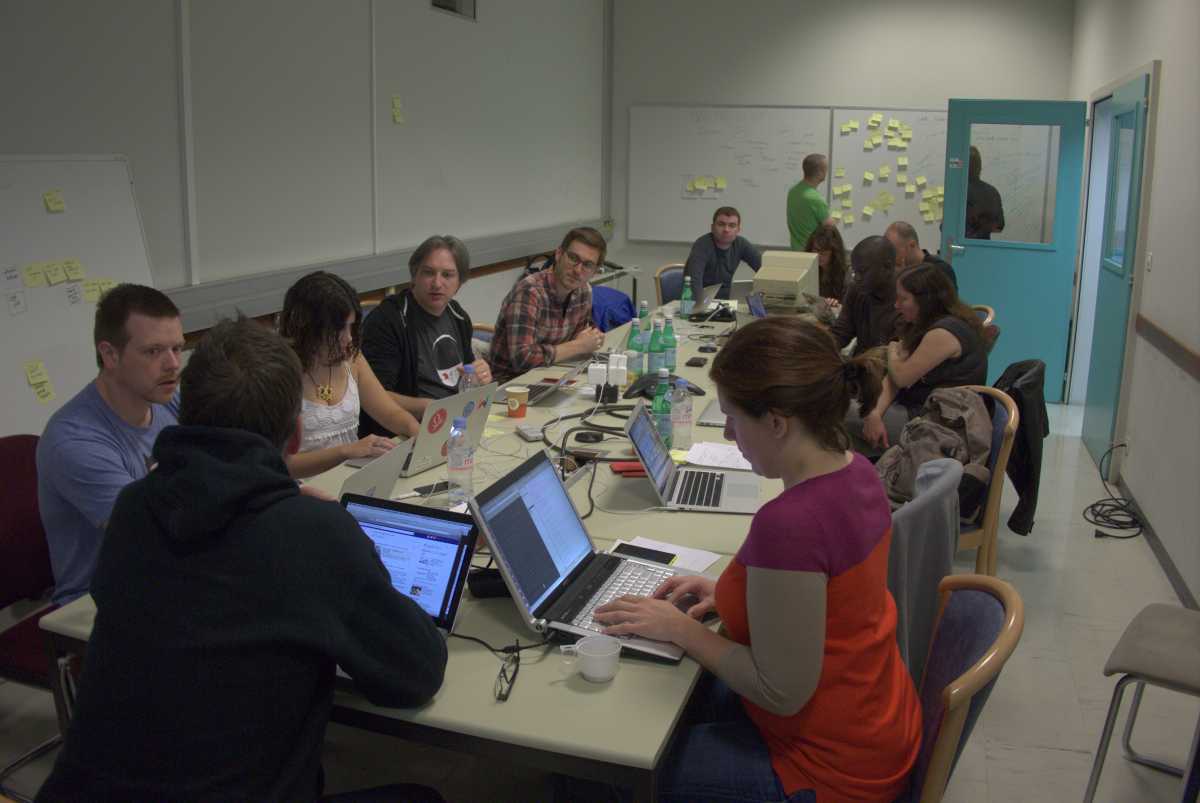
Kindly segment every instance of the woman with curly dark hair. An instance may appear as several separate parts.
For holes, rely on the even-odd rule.
[[[819,293],[821,297],[841,303],[845,295],[848,260],[844,243],[841,235],[835,225],[822,225],[810,235],[804,251],[818,254],[819,274]]]
[[[287,292],[278,321],[279,334],[288,339],[303,365],[303,396],[301,418],[301,441],[299,451],[286,459],[290,473],[297,478],[314,476],[348,459],[377,457],[394,447],[394,441],[376,434],[358,439],[360,409],[364,409],[378,422],[396,434],[413,437],[419,429],[418,421],[386,392],[360,351],[360,329],[363,316],[356,292],[344,279],[322,270],[303,276]]]

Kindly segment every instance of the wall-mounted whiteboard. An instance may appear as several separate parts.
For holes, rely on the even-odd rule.
[[[935,253],[940,247],[941,203],[935,200],[936,189],[944,187],[947,115],[945,111],[890,110],[865,108],[834,108],[830,174],[827,184],[831,212],[843,216],[853,216],[854,223],[840,225],[848,248],[869,235],[881,235],[892,222],[903,221],[913,225],[924,248]],[[882,138],[882,144],[866,150],[863,144],[877,136]],[[926,220],[921,204],[927,204],[932,220]],[[834,192],[847,184],[851,188],[846,192]],[[909,139],[899,135],[907,130],[912,132]],[[878,125],[871,126],[871,118],[877,115]],[[899,123],[889,133],[889,123]],[[843,126],[852,126],[851,131],[845,132]]]
[[[742,214],[743,234],[757,245],[788,247],[790,241],[786,224],[786,194],[802,177],[802,161],[809,153],[828,153],[831,113],[829,108],[745,107],[704,107],[644,105],[630,107],[629,144],[628,235],[632,240],[691,241],[709,229],[713,212],[719,206],[735,206]]]
[[[98,374],[92,334],[96,298],[108,285],[123,282],[151,284],[144,235],[133,195],[132,176],[124,156],[0,156],[0,286],[5,300],[0,316],[0,401],[4,411],[0,435],[41,432],[50,415]]]

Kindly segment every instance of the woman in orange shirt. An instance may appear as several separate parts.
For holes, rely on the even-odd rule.
[[[862,455],[851,452],[842,421],[852,399],[869,411],[880,393],[882,368],[872,353],[845,362],[828,330],[796,318],[771,317],[739,330],[715,359],[711,373],[726,420],[725,432],[760,476],[783,479],[784,491],[756,513],[745,541],[718,580],[699,577],[672,578],[651,598],[622,598],[600,609],[596,617],[612,635],[631,633],[679,644],[712,674],[697,722],[682,733],[661,774],[663,800],[892,801],[902,793],[918,752],[921,723],[919,701],[895,641],[896,609],[886,583],[891,521],[888,501],[875,469]],[[725,632],[715,633],[697,620],[713,608],[721,615]],[[688,593],[697,598],[684,615],[674,602]]]

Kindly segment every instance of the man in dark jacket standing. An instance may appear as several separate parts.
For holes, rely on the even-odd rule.
[[[181,376],[180,424],[163,430],[153,448],[154,471],[124,489],[113,508],[91,588],[97,609],[75,715],[55,767],[38,800],[201,800],[312,801],[322,793],[320,754],[333,696],[336,665],[342,666],[368,700],[378,705],[405,707],[425,704],[441,686],[446,660],[446,644],[427,614],[394,588],[370,541],[340,505],[302,494],[283,463],[284,452],[296,450],[300,437],[301,374],[297,358],[283,340],[259,324],[246,320],[218,324],[198,346]]]
[[[471,343],[473,325],[468,313],[453,298],[469,277],[470,259],[466,246],[457,238],[447,235],[436,235],[426,239],[413,253],[409,261],[411,284],[408,289],[386,298],[367,317],[362,326],[362,351],[378,379],[398,403],[420,420],[431,399],[441,399],[457,393],[461,373],[466,365],[472,365],[481,385],[493,380],[488,362],[475,357]],[[371,434],[392,435],[363,411],[361,415],[360,436]]]

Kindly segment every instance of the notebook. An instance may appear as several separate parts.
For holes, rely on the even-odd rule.
[[[444,634],[452,633],[479,529],[470,515],[353,494],[344,494],[340,501],[372,542],[390,576],[394,588],[411,599],[429,615]]]
[[[499,569],[525,623],[536,632],[559,631],[585,637],[602,630],[592,619],[593,609],[621,595],[650,595],[668,576],[688,572],[648,561],[597,552],[555,469],[542,450],[470,500],[471,509],[490,544]],[[642,654],[672,661],[680,660],[684,651],[674,644],[637,637],[622,637],[622,646]]]
[[[663,506],[673,510],[749,514],[756,513],[760,505],[760,478],[749,472],[677,467],[661,437],[646,405],[640,401],[627,421],[626,432],[632,443]]]

